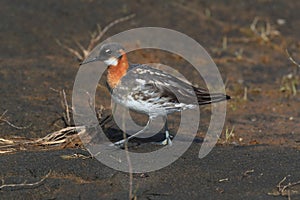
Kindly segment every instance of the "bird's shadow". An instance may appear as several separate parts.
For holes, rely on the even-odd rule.
[[[158,144],[162,141],[165,140],[165,135],[163,131],[160,131],[160,132],[150,137],[146,138],[138,138],[140,137],[133,138],[127,142],[131,145],[129,146],[136,146],[148,144]],[[104,132],[105,136],[113,143],[121,140],[124,139],[124,135],[123,131],[117,128],[107,128],[109,129],[105,129]],[[202,143],[204,139],[201,137],[196,136],[193,140],[193,143]],[[179,138],[175,138],[178,139],[178,140],[183,142],[186,141],[190,141],[190,139],[185,137],[185,136],[180,135],[182,136],[177,136]],[[176,133],[174,136],[171,132],[171,138],[177,137],[176,136]],[[126,136],[127,138],[132,135],[126,134]]]

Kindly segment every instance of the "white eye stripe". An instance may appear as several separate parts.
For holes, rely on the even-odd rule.
[[[104,61],[105,64],[110,65],[117,66],[118,64],[118,60],[116,58],[112,57]]]

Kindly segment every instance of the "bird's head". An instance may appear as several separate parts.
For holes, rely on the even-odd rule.
[[[111,66],[117,66],[119,63],[119,61],[125,53],[124,49],[120,44],[116,43],[109,43],[102,45],[100,48],[99,54],[96,56],[88,59],[81,63],[81,65],[97,61],[101,61],[105,63],[106,65]]]

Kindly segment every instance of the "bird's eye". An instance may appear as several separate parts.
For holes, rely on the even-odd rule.
[[[106,49],[105,52],[110,55],[112,52],[110,49]]]

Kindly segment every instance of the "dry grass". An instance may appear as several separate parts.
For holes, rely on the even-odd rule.
[[[297,94],[297,88],[300,82],[300,80],[299,76],[298,76],[293,73],[289,73],[289,74],[283,76],[281,80],[281,84],[280,89],[281,92],[284,92],[286,97],[292,96],[296,96]]]
[[[10,126],[16,129],[25,129],[30,127],[31,125],[31,124],[27,126],[24,127],[18,126],[10,122],[5,116],[5,115],[8,111],[9,110],[5,110],[0,117],[0,121],[4,122]]]
[[[52,132],[41,138],[26,138],[18,137],[4,138],[0,138],[0,154],[11,153],[24,150],[42,150],[57,149],[61,149],[69,147],[78,147],[82,146],[82,142],[89,142],[91,140],[91,136],[88,134],[87,129],[91,127],[83,125],[81,126],[77,126],[73,125],[73,120],[72,116],[76,114],[73,109],[68,103],[66,98],[66,94],[64,90],[60,91],[61,99],[61,105],[63,109],[62,117],[61,118],[66,126],[57,131]],[[99,122],[100,126],[103,126],[111,120],[113,116],[102,116],[103,107],[102,106],[97,115]],[[6,112],[4,112],[0,118],[3,122],[3,117]],[[27,128],[25,127],[20,127],[12,126],[19,129],[22,128]],[[11,123],[8,124],[12,127]]]
[[[295,60],[290,54],[288,50],[289,49],[286,49],[286,53],[290,61],[297,67],[299,67],[296,69],[299,69],[300,68],[300,64],[297,62]]]
[[[235,141],[236,138],[234,132],[235,127],[233,125],[232,128],[226,127],[224,134],[223,132],[223,137],[220,137],[218,141],[218,144],[224,145],[227,144],[236,144]]]
[[[36,186],[40,184],[47,178],[48,178],[51,173],[51,169],[43,178],[38,181],[30,183],[27,183],[27,181],[22,182],[24,183],[14,184],[5,184],[5,183],[4,179],[1,180],[2,184],[0,186],[0,190],[4,188],[8,188],[23,187],[32,187]]]
[[[97,26],[97,30],[91,33],[90,34],[90,41],[86,48],[77,41],[75,41],[75,43],[79,49],[80,50],[77,50],[66,45],[61,43],[59,40],[56,40],[57,44],[67,51],[73,55],[81,62],[87,58],[87,57],[90,53],[96,46],[100,41],[103,36],[109,29],[118,24],[125,21],[132,19],[135,15],[136,14],[132,14],[125,17],[120,18],[113,21],[106,26],[102,29],[100,25],[98,23]]]
[[[290,182],[286,183],[287,177],[284,177],[277,185],[277,189],[273,191],[268,193],[268,195],[275,196],[285,196],[289,199],[287,200],[291,200],[291,196],[294,194],[297,194],[297,196],[300,192],[298,188],[298,190],[294,188],[298,185],[300,185],[300,180],[295,182]]]
[[[42,150],[55,148],[56,149],[61,149],[72,146],[81,146],[82,142],[81,142],[80,138],[87,138],[88,134],[87,133],[87,127],[83,126],[75,126],[73,127],[67,127],[57,131],[50,133],[45,136],[41,138],[36,138],[30,139],[19,137],[13,137],[8,139],[0,138],[0,154],[11,153],[24,150]]]
[[[300,82],[300,77],[298,74],[298,72],[300,68],[300,64],[297,62],[295,60],[290,54],[288,50],[286,48],[286,53],[288,57],[288,58],[296,67],[296,69],[292,72],[286,75],[285,75],[281,78],[281,82],[280,91],[285,93],[286,98],[287,97],[292,96],[296,96]]]
[[[259,17],[256,16],[253,20],[253,21],[250,26],[250,29],[258,36],[264,41],[266,42],[270,41],[270,39],[271,37],[280,35],[280,32],[272,27],[269,21],[269,20]]]

